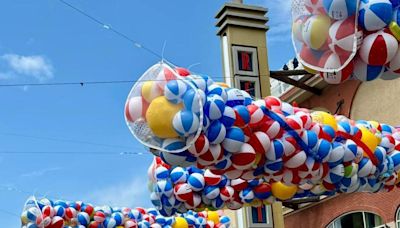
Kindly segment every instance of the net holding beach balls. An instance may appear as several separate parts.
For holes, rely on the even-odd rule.
[[[306,9],[309,13],[313,15],[318,14],[326,14],[326,12],[322,3],[322,0],[304,0],[304,5]]]
[[[368,35],[364,39],[363,43],[361,46],[359,51],[361,59],[366,63],[370,65],[377,66],[382,66],[386,64],[392,60],[395,56],[398,50],[398,41],[391,35],[382,31],[381,31]]]
[[[352,61],[350,62],[342,70],[335,72],[320,72],[320,76],[323,77],[326,82],[330,84],[339,84],[349,79],[353,71],[354,67],[354,62]],[[338,69],[342,67],[344,62],[341,60],[340,56],[333,52],[329,51],[327,51],[321,58],[319,64],[323,69],[329,70]]]

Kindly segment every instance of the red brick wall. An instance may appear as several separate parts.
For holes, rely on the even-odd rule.
[[[395,189],[394,191],[387,193],[364,193],[342,194],[336,197],[334,197],[316,205],[296,212],[293,212],[285,216],[284,220],[286,228],[312,228],[325,227],[336,218],[345,213],[353,211],[365,211],[374,213],[382,217],[384,223],[388,223],[394,221],[397,208],[400,206],[400,189]]]

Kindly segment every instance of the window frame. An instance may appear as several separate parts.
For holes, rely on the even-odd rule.
[[[331,221],[325,228],[336,228],[335,225],[335,221],[336,221],[347,215],[349,215],[355,213],[362,213],[363,224],[363,228],[367,228],[366,225],[366,213],[368,213],[372,214],[376,216],[379,216],[382,221],[382,224],[374,227],[375,228],[383,228],[387,227],[385,223],[383,223],[383,219],[381,215],[375,213],[370,211],[350,211],[345,213],[344,213],[338,216],[332,220]],[[400,227],[395,226],[398,228],[400,228]],[[397,222],[396,220],[396,224],[397,226]],[[398,211],[400,211],[399,209]],[[397,217],[397,214],[396,215]],[[400,223],[400,220],[399,221]]]

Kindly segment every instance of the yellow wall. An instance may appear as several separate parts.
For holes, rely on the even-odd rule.
[[[366,82],[361,84],[355,96],[351,110],[351,118],[355,120],[373,120],[384,123],[390,124],[394,126],[400,126],[400,78],[392,81],[377,80],[370,82]]]

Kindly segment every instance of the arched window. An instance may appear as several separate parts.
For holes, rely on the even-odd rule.
[[[399,228],[400,228],[400,206],[397,210],[396,215],[396,227]]]
[[[328,225],[327,228],[383,228],[387,227],[383,224],[383,220],[380,216],[373,213],[368,212],[364,212],[360,211],[362,212],[353,212],[345,214],[337,218]]]

